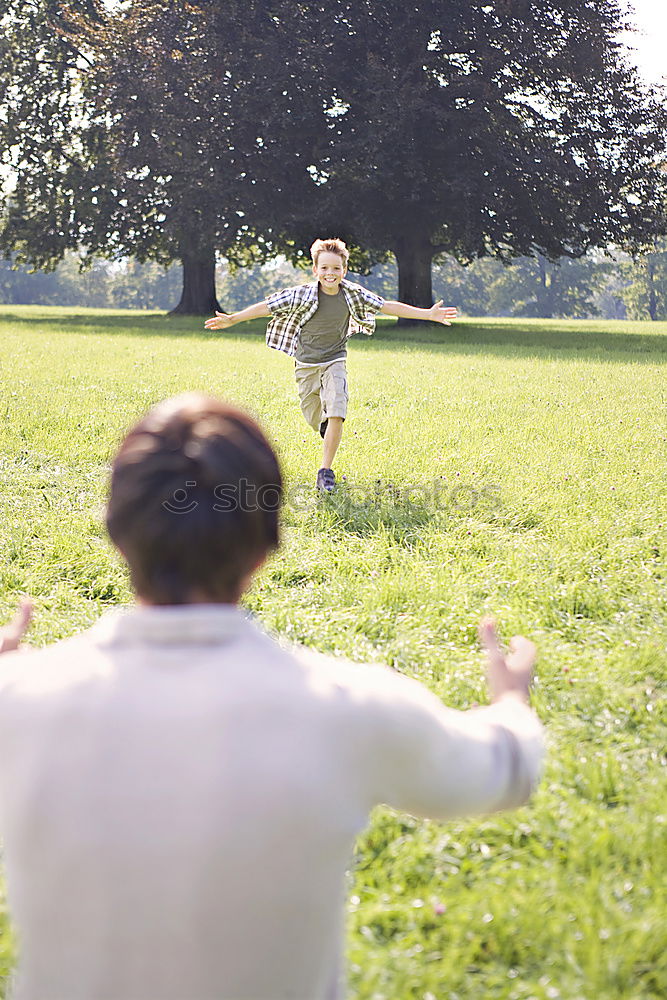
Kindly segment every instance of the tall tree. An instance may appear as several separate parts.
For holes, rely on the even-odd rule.
[[[464,262],[491,254],[507,260],[519,255],[578,256],[595,247],[638,246],[666,227],[659,192],[665,187],[656,162],[665,145],[667,113],[655,94],[644,88],[624,58],[617,36],[624,24],[623,3],[613,0],[447,0],[427,0],[417,5],[391,0],[380,5],[367,0],[334,0],[327,8],[316,50],[319,71],[331,81],[329,131],[314,165],[331,212],[346,220],[356,241],[395,252],[399,269],[399,298],[424,307],[431,302],[431,260],[447,253]],[[304,3],[313,18],[315,4]]]
[[[292,29],[272,14],[272,5],[252,0],[229,0],[225,3],[152,0],[111,5],[92,0],[80,5],[37,0],[28,9],[13,0],[9,51],[20,51],[35,21],[40,29],[35,57],[63,121],[57,136],[52,127],[34,131],[44,105],[30,81],[30,65],[20,62],[9,67],[8,77],[15,91],[26,95],[14,114],[18,129],[10,150],[16,185],[6,198],[0,246],[39,266],[52,266],[68,248],[84,245],[89,254],[128,255],[165,264],[177,258],[183,263],[183,293],[175,312],[207,313],[219,307],[215,291],[215,252],[219,251],[243,264],[271,256],[286,238],[280,206],[291,200],[303,207],[314,185],[307,171],[313,127],[322,116],[322,102],[307,72],[307,45],[300,56]],[[38,234],[46,228],[53,238],[41,241]],[[291,58],[284,58],[284,43],[291,45]]]
[[[331,0],[324,14],[317,0],[135,0],[116,5],[90,0],[2,0],[7,38],[3,51],[0,140],[19,180],[6,198],[0,245],[40,265],[52,263],[66,248],[84,244],[92,252],[184,263],[183,311],[208,311],[215,303],[212,266],[216,249],[243,263],[283,250],[294,260],[302,259],[311,239],[328,231],[353,243],[357,271],[393,250],[399,266],[399,298],[422,306],[432,302],[431,263],[445,253],[464,263],[490,254],[505,260],[537,253],[550,260],[612,245],[637,249],[665,230],[664,183],[655,162],[665,145],[667,112],[624,62],[617,38],[625,0],[432,0],[411,6],[400,0]]]
[[[557,261],[550,261],[541,255],[517,259],[508,267],[501,267],[488,289],[487,308],[490,314],[550,318],[584,318],[597,315],[599,311],[595,301],[596,294],[601,290],[607,275],[607,267],[604,263],[587,257],[575,260],[565,257]]]
[[[620,292],[620,296],[625,304],[628,318],[641,320],[648,319],[654,321],[667,319],[667,240],[657,241],[652,251],[637,257],[635,260],[619,265],[627,284]]]
[[[78,140],[81,124],[81,105],[78,81],[84,62],[64,34],[54,31],[53,22],[58,16],[63,26],[71,25],[56,0],[0,0],[0,253],[13,256],[18,263],[31,263],[40,268],[52,268],[67,250],[77,247],[80,235],[73,211],[73,191],[81,189],[86,166]],[[71,10],[95,18],[97,5],[96,0],[72,0]]]

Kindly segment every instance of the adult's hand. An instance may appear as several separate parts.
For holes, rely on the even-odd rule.
[[[0,654],[16,650],[19,646],[21,640],[27,629],[33,613],[33,607],[32,603],[29,599],[25,598],[20,601],[19,607],[12,621],[7,625],[0,629]]]
[[[486,619],[481,622],[479,632],[480,641],[487,653],[487,678],[492,701],[497,701],[509,694],[517,695],[527,702],[537,654],[536,646],[524,636],[516,636],[510,640],[510,652],[506,656],[501,647],[493,620]]]

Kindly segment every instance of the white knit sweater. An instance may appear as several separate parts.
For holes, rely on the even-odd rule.
[[[524,803],[537,778],[542,752],[542,730],[533,712],[515,699],[466,713],[450,710],[420,684],[390,670],[282,648],[232,606],[141,608],[106,618],[84,634],[41,651],[3,656],[0,666],[0,825],[10,905],[21,953],[13,996],[20,1000],[327,1000],[336,996],[341,951],[345,878],[352,842],[377,802],[435,819],[489,811]]]

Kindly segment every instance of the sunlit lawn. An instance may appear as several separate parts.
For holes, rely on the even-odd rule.
[[[105,539],[101,521],[109,459],[123,430],[156,400],[192,387],[224,396],[250,409],[268,429],[281,455],[289,484],[283,549],[264,570],[246,604],[278,633],[333,653],[385,662],[422,679],[450,703],[462,708],[484,699],[475,629],[482,612],[494,613],[504,634],[527,633],[537,641],[541,656],[534,703],[550,731],[546,776],[532,804],[515,814],[441,825],[379,811],[359,847],[350,883],[349,993],[360,1000],[479,998],[594,1000],[662,998],[667,994],[667,718],[665,695],[667,680],[667,323],[465,320],[448,329],[400,331],[384,324],[376,338],[354,338],[349,355],[350,413],[336,470],[342,488],[331,501],[317,504],[312,490],[321,444],[299,414],[290,359],[264,347],[260,324],[207,334],[198,320],[177,321],[150,314],[2,306],[0,313],[1,609],[6,618],[22,591],[33,595],[38,612],[30,640],[37,645],[65,636],[95,620],[107,607],[131,600],[125,571]],[[6,935],[2,958],[7,969],[12,948]]]

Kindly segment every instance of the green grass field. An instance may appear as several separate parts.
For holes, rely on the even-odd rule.
[[[355,337],[349,351],[350,413],[336,469],[342,489],[320,505],[311,494],[321,443],[300,416],[289,358],[265,348],[260,324],[207,334],[199,321],[168,320],[164,315],[4,306],[0,311],[1,614],[8,618],[20,593],[31,593],[37,605],[31,643],[51,642],[91,623],[109,606],[131,601],[127,578],[101,527],[108,463],[123,430],[151,404],[167,395],[194,388],[221,395],[248,408],[270,430],[289,481],[283,549],[264,570],[245,603],[269,628],[326,652],[385,662],[424,681],[449,703],[462,709],[484,699],[476,626],[482,613],[493,613],[505,637],[521,632],[537,641],[540,655],[534,703],[549,731],[549,755],[544,780],[532,803],[517,813],[442,825],[379,810],[357,850],[349,890],[349,995],[357,1000],[555,1000],[640,1000],[667,997],[667,441],[667,323],[464,320],[449,328],[405,332],[383,323],[375,338]],[[0,973],[8,969],[13,948],[7,932],[0,941]]]

